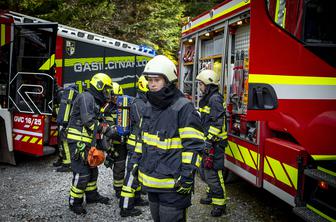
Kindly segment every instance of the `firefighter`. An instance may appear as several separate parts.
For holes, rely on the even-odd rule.
[[[136,98],[132,102],[130,109],[130,118],[131,132],[127,141],[128,159],[129,163],[130,159],[134,151],[135,147],[136,136],[139,134],[139,129],[140,119],[142,118],[142,114],[146,103],[147,102],[146,93],[148,90],[148,82],[143,74],[139,78],[136,85],[137,93]],[[135,206],[147,206],[149,203],[141,198],[141,186],[137,187],[134,192],[130,192],[126,189],[128,184],[124,184],[124,189],[121,193],[120,206],[121,209],[119,214],[123,217],[133,216],[137,216],[142,213],[140,209],[135,208]],[[126,178],[129,178],[131,172],[127,172]]]
[[[163,55],[157,55],[146,64],[143,74],[147,77],[149,90],[147,93],[148,102],[145,107],[140,125],[141,136],[137,138],[135,150],[130,160],[128,168],[131,172],[130,180],[124,182],[127,186],[123,187],[123,191],[125,190],[134,191],[138,186],[134,177],[138,177],[139,182],[148,195],[151,214],[154,221],[186,221],[186,213],[187,209],[191,204],[191,192],[193,188],[194,180],[194,174],[200,165],[201,161],[200,155],[204,146],[204,136],[199,115],[189,100],[185,98],[175,85],[177,80],[176,71],[176,67],[173,62]]]
[[[127,149],[125,139],[118,135],[115,135],[111,138],[109,138],[109,142],[106,159],[104,163],[106,167],[110,167],[113,171],[113,188],[115,192],[116,197],[119,198],[121,193],[125,172],[125,167],[127,155]],[[113,83],[112,99],[109,106],[105,112],[105,118],[110,125],[116,125],[116,117],[117,107],[116,103],[117,97],[123,95],[123,91],[121,86],[118,83],[114,82]]]
[[[65,130],[67,127],[72,107],[74,101],[79,91],[77,84],[72,84],[68,86],[61,90],[61,93],[57,96],[60,96],[59,101],[59,112],[58,112],[56,121],[58,125],[58,136],[59,142],[58,140],[59,148],[59,158],[61,161],[60,167],[56,169],[56,172],[71,172],[71,160],[69,147],[68,143],[66,139],[66,134]]]
[[[219,82],[219,76],[214,71],[205,69],[199,73],[196,78],[199,82],[200,89],[202,93],[202,97],[199,103],[199,111],[201,115],[202,124],[204,128],[204,132],[206,139],[205,143],[206,147],[200,172],[201,178],[208,184],[207,194],[207,198],[201,198],[200,203],[203,204],[212,204],[213,208],[211,212],[211,216],[218,217],[225,213],[226,209],[226,194],[223,177],[224,161],[224,151],[227,144],[227,134],[225,124],[225,107],[223,97],[219,92],[218,86]]]
[[[109,204],[109,198],[101,196],[98,192],[97,188],[98,168],[94,166],[91,166],[89,156],[91,149],[89,148],[95,146],[95,140],[96,132],[105,133],[106,137],[116,132],[113,127],[101,127],[98,120],[100,117],[100,109],[110,98],[112,87],[112,81],[110,77],[103,73],[97,73],[92,78],[90,82],[90,87],[84,92],[77,96],[74,102],[70,118],[67,129],[67,138],[71,154],[71,167],[73,171],[73,176],[69,199],[69,206],[70,210],[77,214],[86,214],[86,211],[83,207],[83,198],[85,193],[87,204],[96,203]]]

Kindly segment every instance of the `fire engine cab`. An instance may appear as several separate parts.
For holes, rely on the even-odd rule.
[[[225,101],[229,144],[225,151],[226,156],[225,167],[230,171],[257,186],[267,190],[292,206],[296,214],[308,221],[336,221],[336,76],[336,35],[332,24],[335,5],[335,1],[327,0],[319,1],[315,0],[307,1],[295,0],[291,1],[273,0],[228,0],[192,19],[182,28],[182,33],[179,63],[179,88],[191,99],[197,108],[201,96],[198,84],[195,80],[198,73],[203,69],[211,69],[220,74],[220,85]]]

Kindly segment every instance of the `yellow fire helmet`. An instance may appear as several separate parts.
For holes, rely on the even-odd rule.
[[[112,79],[106,74],[102,73],[98,73],[94,75],[91,80],[90,83],[93,87],[99,91],[103,91],[105,87],[112,89]]]
[[[197,75],[196,79],[203,82],[206,85],[211,84],[218,85],[219,83],[219,75],[215,72],[213,70],[206,69],[204,70],[203,70]]]
[[[148,82],[143,74],[142,76],[140,76],[137,82],[137,88],[142,92],[147,92],[149,90],[148,86]]]
[[[114,82],[112,83],[113,85],[113,95],[123,95],[123,89],[122,88],[118,83]]]

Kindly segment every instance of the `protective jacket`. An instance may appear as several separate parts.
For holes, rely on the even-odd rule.
[[[79,141],[83,142],[87,144],[91,144],[93,137],[93,132],[98,125],[99,124],[98,120],[100,115],[100,108],[104,103],[103,95],[92,87],[91,88],[77,96],[74,102],[72,110],[71,117],[68,124],[67,131],[67,138],[69,143],[71,143]]]
[[[174,187],[176,179],[180,176],[188,178],[192,177],[195,170],[200,166],[201,160],[200,154],[204,146],[204,136],[199,115],[189,100],[179,95],[166,109],[160,109],[147,102],[144,111],[141,126],[141,139],[136,144],[135,153],[132,157],[131,163],[138,162],[138,178],[144,189],[149,192],[176,192]]]
[[[207,91],[200,102],[200,106],[199,111],[201,114],[201,121],[204,128],[204,132],[207,142],[212,144],[215,149],[214,158],[214,169],[224,169],[224,149],[227,144],[227,136],[225,120],[225,105],[223,100],[223,96],[218,92],[218,87],[213,85],[208,85]]]

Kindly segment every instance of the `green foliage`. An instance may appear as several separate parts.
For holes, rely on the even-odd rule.
[[[210,9],[221,1],[215,0],[206,1],[188,0],[183,1],[179,0],[5,0],[4,3],[0,3],[1,8],[11,10],[52,21],[65,25],[108,36],[137,44],[144,44],[152,47],[160,54],[164,54],[176,61],[179,47],[179,41],[181,34],[181,26],[187,21],[187,17],[194,17],[203,12]]]

